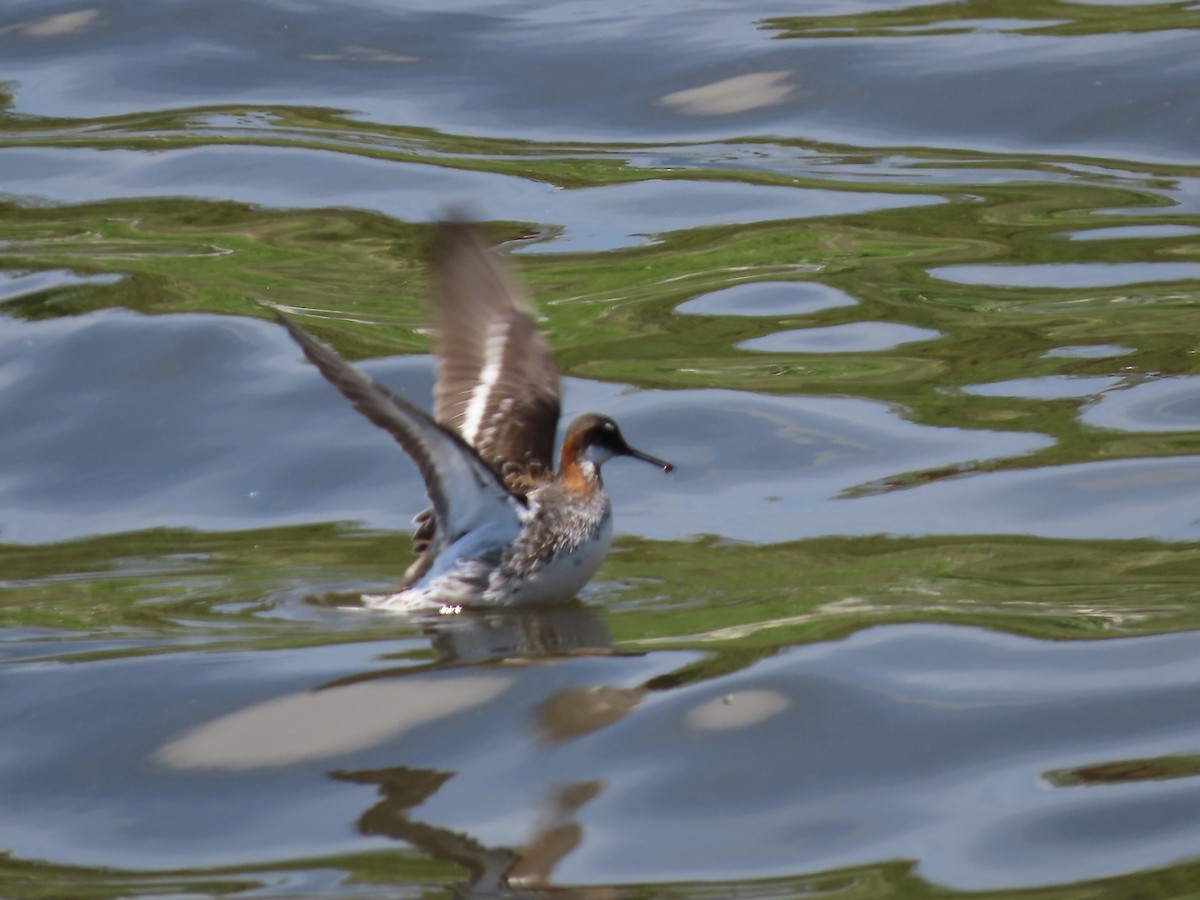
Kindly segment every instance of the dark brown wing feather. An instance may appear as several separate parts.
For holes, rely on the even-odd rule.
[[[432,259],[434,319],[438,336],[437,385],[435,391],[435,417],[442,425],[454,429],[519,494],[553,474],[554,437],[560,412],[560,376],[544,339],[533,320],[530,301],[511,278],[502,260],[487,244],[475,228],[462,222],[444,225]]]
[[[422,557],[410,571],[406,585],[423,575],[442,548],[482,520],[496,520],[508,516],[517,522],[519,503],[503,485],[494,470],[463,442],[458,434],[438,425],[424,412],[340,358],[331,348],[309,335],[280,313],[278,318],[309,359],[332,385],[348,399],[357,410],[373,423],[389,433],[415,462],[423,477],[433,508],[418,525],[419,546],[415,547]]]

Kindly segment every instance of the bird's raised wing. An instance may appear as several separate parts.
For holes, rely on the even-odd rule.
[[[517,491],[524,479],[548,477],[553,473],[553,448],[560,407],[560,374],[533,319],[531,305],[524,291],[511,278],[504,263],[473,226],[461,222],[444,225],[432,258],[434,320],[438,336],[437,384],[435,390],[435,418],[456,432]]]
[[[463,534],[483,523],[510,522],[514,530],[519,529],[521,502],[506,489],[494,470],[458,435],[441,426],[422,410],[378,383],[340,357],[331,348],[309,335],[281,314],[276,315],[307,357],[333,386],[367,419],[390,434],[415,462],[422,476],[435,513],[436,528],[425,554],[431,558]]]

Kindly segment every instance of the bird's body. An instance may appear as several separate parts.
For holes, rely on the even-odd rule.
[[[611,418],[595,414],[582,415],[567,428],[556,473],[552,467],[554,438],[560,411],[559,373],[531,316],[529,303],[470,226],[447,225],[432,265],[438,352],[434,418],[374,381],[282,316],[281,321],[321,373],[366,417],[392,435],[420,468],[433,508],[418,516],[414,547],[419,554],[396,594],[367,598],[371,606],[395,609],[541,603],[568,600],[591,578],[607,554],[612,538],[611,508],[600,475],[600,465],[614,455],[632,456],[671,470],[671,465],[630,448]]]

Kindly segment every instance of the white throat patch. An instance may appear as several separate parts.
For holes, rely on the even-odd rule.
[[[597,468],[605,462],[612,458],[614,454],[609,448],[598,445],[591,445],[584,451],[583,458],[586,462],[592,463]]]

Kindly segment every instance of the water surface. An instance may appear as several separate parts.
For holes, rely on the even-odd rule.
[[[308,4],[14,1],[0,10],[0,711],[7,738],[0,763],[0,896],[423,897],[553,889],[571,896],[785,896],[1192,897],[1198,884],[1200,413],[1195,321],[1200,289],[1196,9],[1178,4],[1025,2],[997,14],[989,4],[534,4],[502,2]],[[363,611],[358,596],[391,586],[408,563],[409,518],[425,505],[419,475],[389,439],[346,407],[272,321],[278,307],[414,402],[428,405],[432,384],[424,260],[432,223],[453,207],[479,217],[524,272],[565,379],[565,413],[610,412],[635,445],[678,464],[674,476],[615,460],[604,471],[615,509],[617,546],[579,602],[545,610],[412,619]]]

